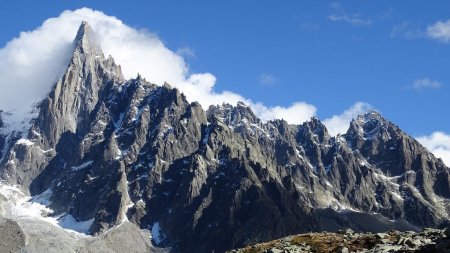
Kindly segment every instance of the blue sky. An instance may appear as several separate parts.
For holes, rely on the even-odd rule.
[[[102,11],[108,15],[115,16],[131,27],[147,29],[158,35],[168,48],[182,52],[192,72],[212,72],[217,79],[216,90],[231,90],[255,101],[260,101],[269,106],[281,105],[287,106],[296,101],[304,101],[318,107],[317,116],[322,119],[341,113],[358,101],[369,103],[389,119],[414,136],[428,135],[436,131],[450,132],[450,107],[448,103],[450,96],[450,44],[430,37],[426,28],[438,22],[450,19],[450,1],[340,1],[213,1],[102,1],[0,1],[0,48],[22,31],[33,30],[48,18],[58,16],[63,10],[87,7]]]

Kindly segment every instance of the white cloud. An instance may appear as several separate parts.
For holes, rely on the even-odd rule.
[[[432,135],[417,137],[416,139],[437,157],[441,158],[447,166],[450,166],[450,135],[448,135],[443,132],[435,132],[431,134]]]
[[[288,107],[278,106],[268,108],[261,104],[257,104],[252,107],[255,112],[261,119],[266,121],[273,119],[283,119],[292,124],[299,124],[311,119],[315,115],[317,110],[315,106],[302,102],[297,102]]]
[[[330,134],[330,135],[334,136],[338,134],[342,134],[346,133],[349,127],[349,122],[350,124],[351,120],[357,116],[366,112],[372,108],[373,107],[369,104],[361,102],[357,102],[349,108],[339,115],[335,115],[330,118],[324,120],[323,122],[327,128]]]
[[[419,79],[413,82],[412,87],[412,88],[416,90],[431,89],[437,89],[442,87],[443,85],[441,82],[427,78],[421,78],[423,79]]]
[[[334,12],[330,15],[329,14],[328,19],[334,22],[346,22],[352,25],[357,26],[364,26],[371,25],[372,21],[369,19],[365,18],[359,13],[347,13],[346,11],[339,2],[333,2],[331,6]]]
[[[184,92],[190,101],[197,101],[206,109],[212,104],[230,103],[235,105],[239,100],[252,107],[257,115],[266,120],[277,118],[283,118],[293,123],[299,123],[315,115],[316,107],[302,102],[297,102],[289,107],[269,107],[229,91],[218,92],[214,90],[216,79],[211,73],[191,73],[183,57],[189,50],[184,49],[176,53],[167,48],[156,35],[146,30],[131,28],[115,17],[108,16],[101,12],[86,8],[73,11],[64,11],[59,17],[47,19],[41,26],[32,31],[23,32],[16,38],[10,41],[5,47],[0,49],[0,108],[7,111],[15,111],[15,115],[22,115],[18,113],[29,109],[30,105],[47,94],[57,79],[61,77],[70,59],[72,48],[72,42],[82,21],[87,21],[92,27],[97,36],[98,41],[106,55],[112,55],[121,66],[125,77],[130,78],[135,77],[139,73],[148,80],[157,84],[169,83]]]
[[[427,33],[430,38],[438,40],[444,43],[449,43],[450,41],[450,19],[446,21],[439,21],[427,27]]]
[[[272,74],[263,73],[259,76],[259,80],[258,81],[261,85],[266,86],[273,86],[277,84],[278,83],[278,79]]]

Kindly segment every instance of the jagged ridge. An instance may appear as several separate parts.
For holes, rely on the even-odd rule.
[[[128,219],[142,228],[150,228],[159,232],[154,242],[160,246],[171,245],[175,251],[218,252],[295,233],[326,230],[331,231],[346,227],[366,231],[384,231],[389,229],[414,230],[428,226],[440,226],[448,221],[450,189],[448,168],[412,138],[376,112],[370,112],[353,120],[347,133],[332,138],[325,127],[316,117],[301,125],[290,125],[281,119],[264,123],[245,104],[212,106],[205,112],[198,103],[188,103],[183,94],[169,85],[159,86],[150,83],[141,77],[125,81],[120,69],[111,57],[106,59],[94,39],[95,35],[87,23],[82,23],[74,43],[74,53],[65,74],[39,106],[39,116],[32,121],[32,126],[24,139],[13,139],[8,146],[0,136],[0,145],[6,147],[5,157],[0,164],[1,177],[10,184],[18,184],[33,194],[38,194],[50,188],[53,192],[51,206],[57,214],[68,213],[82,221],[94,219],[90,232],[97,234]]]

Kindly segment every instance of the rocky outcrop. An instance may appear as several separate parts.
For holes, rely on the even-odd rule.
[[[33,195],[51,189],[52,194],[50,206],[56,213],[49,215],[69,214],[81,221],[94,220],[90,229],[91,234],[100,235],[128,220],[141,228],[153,230],[153,243],[159,247],[171,246],[174,251],[187,252],[219,252],[292,234],[314,231],[334,231],[349,227],[357,231],[419,230],[427,226],[438,227],[449,220],[449,169],[411,137],[376,112],[370,112],[355,119],[346,134],[333,137],[316,117],[301,125],[290,125],[281,119],[263,123],[246,104],[212,106],[205,112],[197,102],[189,103],[183,94],[169,85],[157,86],[140,77],[125,81],[118,66],[111,57],[106,58],[95,41],[95,35],[87,23],[82,23],[74,43],[74,52],[65,74],[38,106],[39,114],[32,122],[28,132],[3,137],[4,159],[0,161],[0,177],[10,184],[17,184]]]
[[[230,253],[276,253],[289,252],[300,253],[317,252],[328,253],[335,252],[342,253],[355,252],[366,253],[409,252],[446,252],[450,249],[448,241],[448,237],[443,230],[431,229],[426,229],[420,232],[407,232],[389,231],[385,233],[357,233],[350,229],[346,229],[335,233],[313,233],[289,236],[281,239],[265,243],[255,245],[240,249],[228,251]]]

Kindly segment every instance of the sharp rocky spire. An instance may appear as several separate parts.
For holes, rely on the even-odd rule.
[[[74,41],[75,49],[75,51],[78,51],[85,54],[93,53],[94,54],[102,54],[102,51],[95,38],[95,34],[92,29],[90,25],[85,21],[83,21],[80,26]]]

